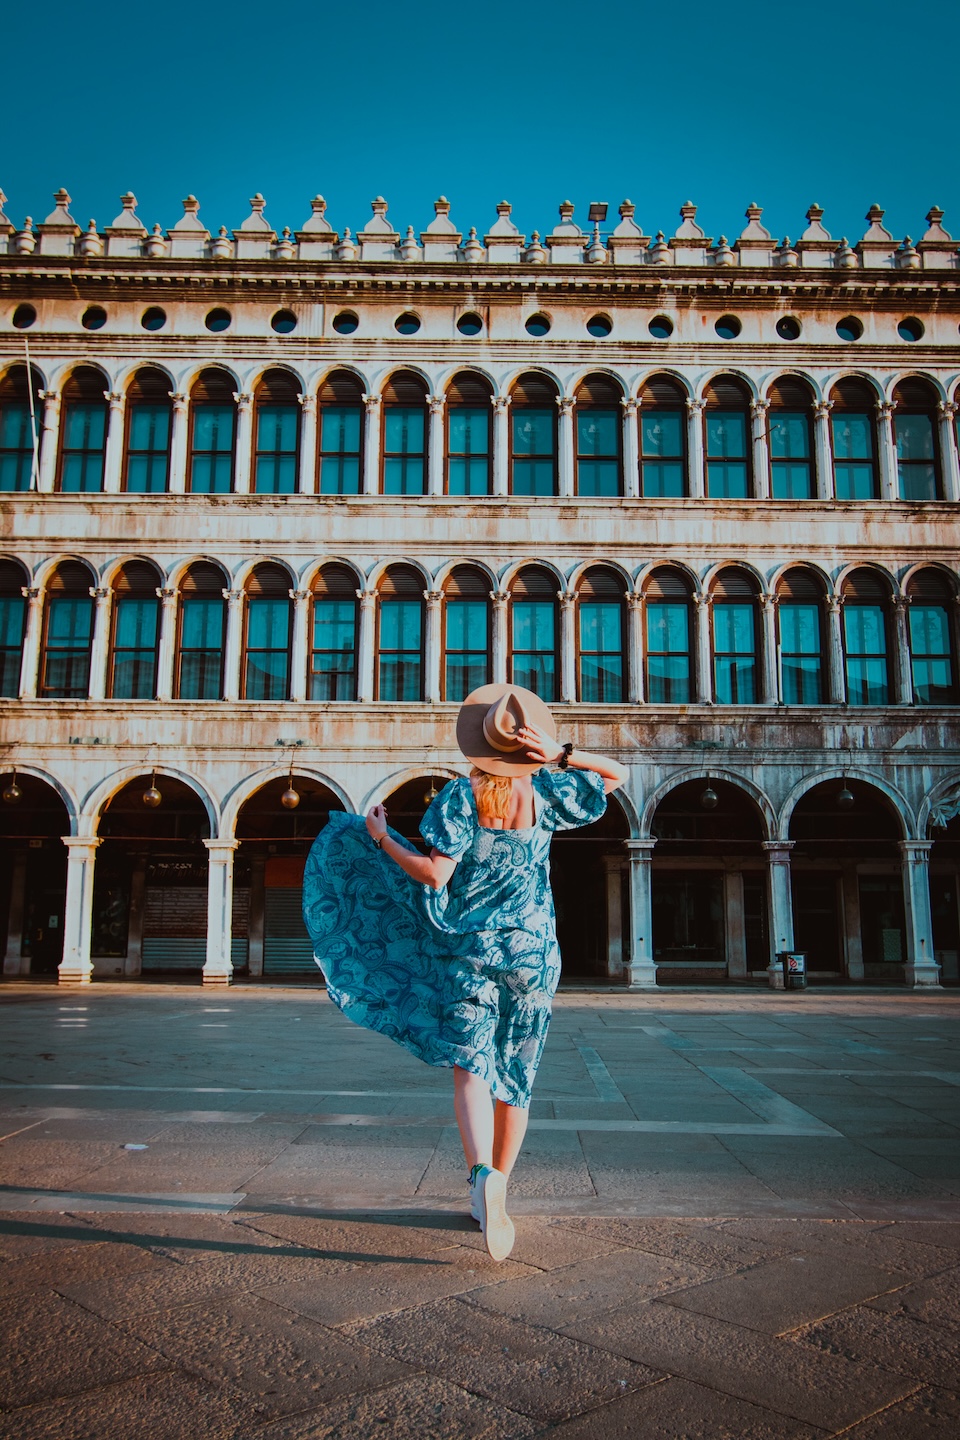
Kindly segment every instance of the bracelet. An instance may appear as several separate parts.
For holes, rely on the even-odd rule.
[[[566,742],[562,747],[562,753],[556,762],[559,769],[564,770],[568,769],[570,758],[575,748],[572,742]]]
[[[383,842],[386,837],[385,834],[379,837],[374,836],[372,837],[375,845],[381,851]]]

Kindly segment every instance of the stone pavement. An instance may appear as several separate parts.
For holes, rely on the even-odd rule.
[[[493,1266],[465,1209],[465,1182],[446,1072],[428,1070],[389,1042],[348,1025],[317,989],[98,986],[81,992],[14,984],[0,990],[0,1433],[11,1440],[348,1440],[519,1440],[544,1435],[570,1440],[814,1440],[955,1440],[960,1428],[960,994],[889,992],[561,994],[510,1199],[519,1237],[511,1260]]]

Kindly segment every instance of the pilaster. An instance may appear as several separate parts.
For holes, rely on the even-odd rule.
[[[627,967],[627,984],[629,990],[648,990],[657,988],[656,965],[654,955],[652,929],[652,888],[651,884],[652,856],[656,843],[656,839],[632,839],[624,842],[630,860],[630,921],[631,935],[630,958]]]
[[[208,853],[208,894],[206,958],[202,973],[203,985],[230,985],[233,976],[232,953],[232,912],[234,857],[239,844],[236,840],[203,840]]]
[[[93,971],[91,956],[91,934],[95,856],[101,840],[94,836],[77,837],[72,836],[62,838],[68,854],[63,940],[64,944],[63,955],[58,971],[58,983],[81,985],[90,983]]]

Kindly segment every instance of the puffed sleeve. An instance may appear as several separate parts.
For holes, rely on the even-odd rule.
[[[459,860],[469,847],[473,837],[474,815],[468,780],[458,780],[450,783],[438,794],[429,807],[420,823],[420,834],[428,845],[453,860]]]
[[[597,821],[606,811],[606,797],[603,778],[591,771],[576,770],[556,771],[541,770],[533,778],[533,784],[539,800],[539,822],[546,829],[556,831],[576,828]]]

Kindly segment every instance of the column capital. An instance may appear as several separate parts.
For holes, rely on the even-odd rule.
[[[761,841],[761,848],[765,851],[772,862],[788,863],[796,842],[785,840]]]
[[[39,396],[45,403],[45,405],[52,407],[59,404],[61,397],[61,392],[53,389],[45,389],[38,392]]]
[[[445,394],[431,394],[426,397],[431,415],[442,415],[443,413],[447,398]]]
[[[627,839],[622,842],[625,848],[629,853],[631,859],[645,860],[649,858],[657,843],[656,838],[647,838],[643,839]]]
[[[751,401],[750,407],[751,415],[756,419],[764,419],[771,406],[771,401],[759,399]]]
[[[178,593],[177,589],[161,587],[157,587],[156,594],[164,604],[169,604],[176,600]]]
[[[572,414],[577,402],[575,397],[556,397],[555,402],[557,405],[561,416],[568,416]]]
[[[377,596],[377,590],[363,590],[357,589],[356,594],[362,608],[369,609],[374,606]]]
[[[577,593],[574,591],[567,591],[566,590],[556,592],[562,608],[567,609],[571,608],[575,605],[577,598]]]
[[[252,393],[248,392],[234,392],[233,397],[239,410],[242,411],[249,409],[252,404],[254,397]]]
[[[511,404],[512,396],[508,395],[491,396],[491,405],[497,414],[505,414]]]
[[[626,605],[629,609],[639,611],[643,607],[645,596],[640,592],[627,592],[625,596]]]
[[[42,597],[44,592],[41,587],[23,586],[21,589],[21,593],[28,601],[35,602]]]
[[[224,589],[222,592],[223,597],[229,604],[234,605],[243,599],[244,591],[241,589]]]
[[[361,397],[367,414],[372,415],[377,413],[382,401],[382,395],[365,394]]]
[[[60,838],[71,856],[75,853],[82,856],[84,851],[93,852],[102,844],[102,837],[96,836],[67,836]]]
[[[875,407],[878,414],[882,419],[888,419],[892,417],[897,407],[897,401],[877,401]]]
[[[125,404],[126,396],[124,392],[108,391],[103,391],[105,399],[108,401],[111,410],[123,410]]]
[[[940,418],[949,421],[954,419],[960,410],[960,406],[955,402],[947,401],[945,402],[939,402],[937,407]]]
[[[935,842],[928,840],[903,840],[897,843],[904,856],[915,863],[926,863]]]
[[[209,852],[211,859],[218,857],[226,858],[238,849],[240,841],[235,839],[204,839],[202,843]]]
[[[317,396],[314,394],[302,394],[298,393],[297,399],[305,414],[315,412],[317,404]]]
[[[426,590],[422,593],[428,607],[434,609],[439,607],[443,599],[443,592],[439,590]]]
[[[288,593],[290,597],[296,605],[301,605],[308,601],[312,592],[308,590],[290,589]]]
[[[89,595],[96,600],[98,604],[102,604],[112,596],[112,591],[111,587],[89,587]]]
[[[702,414],[706,408],[707,402],[702,400],[687,399],[685,403],[688,411],[691,416],[698,416]]]
[[[826,604],[828,612],[832,614],[839,614],[843,607],[843,596],[834,594],[826,596]]]
[[[692,597],[694,603],[699,609],[706,610],[713,604],[713,597],[711,593],[697,592]]]
[[[505,607],[510,599],[510,592],[498,589],[490,592],[490,598],[495,607]]]
[[[814,414],[817,419],[823,419],[827,418],[834,407],[834,402],[829,400],[819,400],[814,402],[813,407]]]
[[[635,416],[641,407],[643,401],[639,398],[630,397],[628,398],[622,398],[620,403],[624,411],[625,416],[630,417]]]
[[[900,611],[907,612],[911,603],[909,597],[901,593],[896,593],[891,596],[890,603],[895,612]]]
[[[186,392],[172,391],[168,394],[172,402],[172,407],[174,411],[181,412],[186,412],[189,405],[189,396]]]
[[[779,602],[779,596],[773,593],[761,592],[757,598],[761,609],[766,610],[768,609],[775,610]]]

